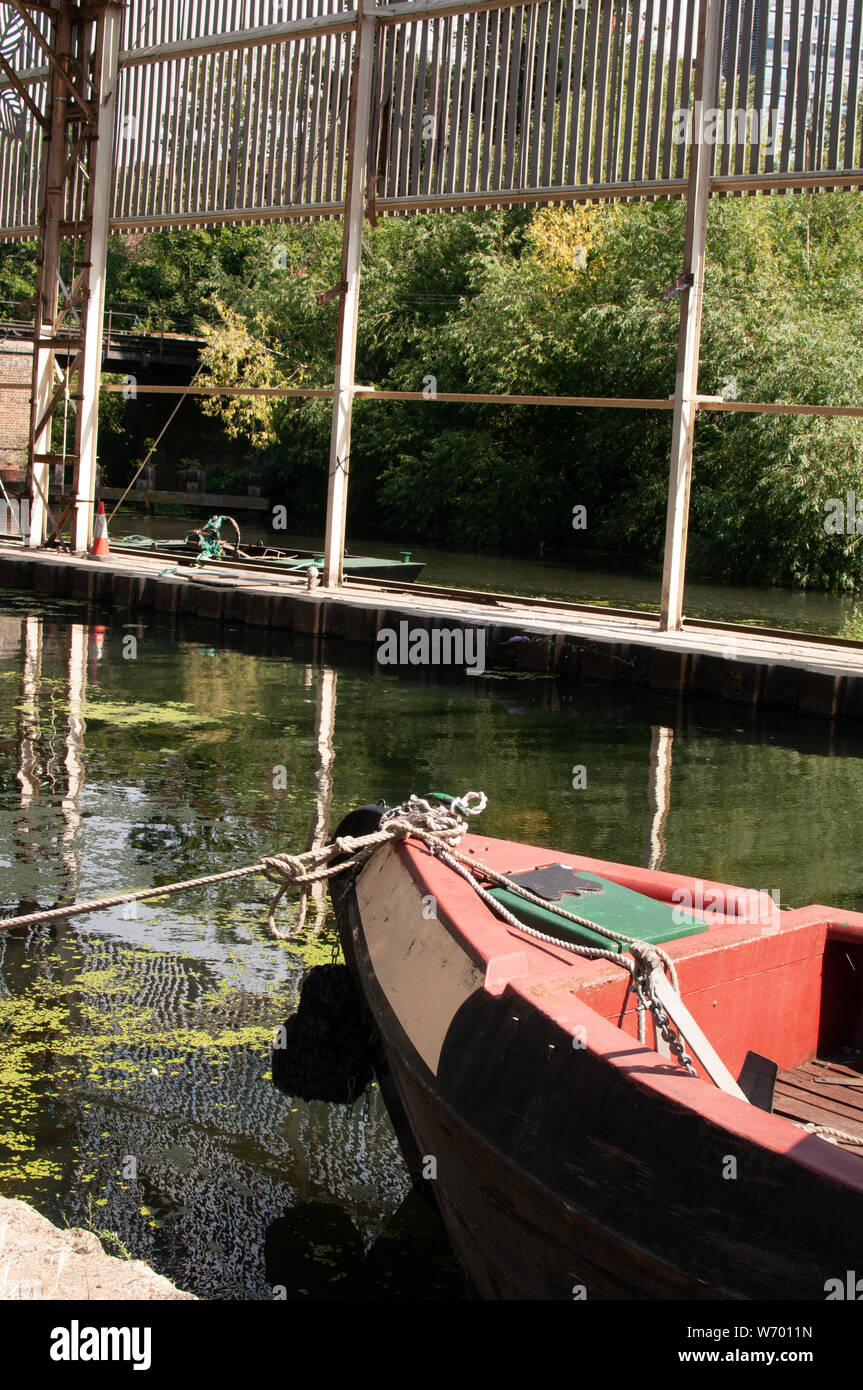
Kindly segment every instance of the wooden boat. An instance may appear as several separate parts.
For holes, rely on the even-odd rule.
[[[372,1019],[380,1084],[413,1171],[432,1188],[454,1246],[482,1297],[529,1299],[746,1299],[813,1300],[863,1296],[863,1147],[863,1061],[863,914],[816,906],[780,911],[771,898],[735,887],[470,834],[458,848],[469,860],[516,877],[530,873],[537,894],[598,922],[627,922],[630,934],[660,939],[680,978],[679,1016],[690,1014],[706,1039],[691,1075],[667,1050],[649,1020],[644,1044],[637,1039],[637,1003],[628,972],[609,959],[588,960],[565,949],[571,923],[550,928],[542,910],[495,887],[495,898],[562,940],[540,941],[508,922],[419,840],[388,842],[334,891],[345,954]],[[374,822],[374,807],[345,819],[337,834],[365,833]],[[728,1075],[724,1090],[710,1077]]]

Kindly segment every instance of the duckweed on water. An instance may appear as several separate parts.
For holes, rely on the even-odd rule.
[[[119,727],[127,727],[169,725],[175,728],[198,728],[216,725],[224,722],[223,714],[209,715],[192,704],[176,702],[149,703],[106,701],[89,697],[85,714],[88,723],[104,723]]]
[[[130,1092],[149,1083],[154,1074],[175,1073],[185,1067],[224,1068],[238,1048],[255,1051],[264,1063],[272,1040],[272,1022],[226,1019],[226,1003],[231,1002],[234,1017],[244,1009],[234,980],[226,981],[185,1008],[188,1025],[165,1027],[154,1009],[140,1002],[141,975],[173,960],[171,954],[119,945],[120,957],[60,978],[41,976],[32,980],[25,995],[9,995],[0,1001],[0,1030],[4,1040],[0,1055],[0,1089],[3,1095],[4,1130],[0,1134],[0,1184],[13,1193],[16,1183],[60,1178],[62,1168],[41,1152],[38,1137],[46,1104],[60,1104],[70,1096]]]
[[[229,711],[220,711],[218,715],[207,714],[192,704],[168,701],[155,703],[101,700],[89,694],[86,704],[86,725],[106,724],[118,728],[128,728],[170,726],[173,730],[210,728],[224,723]],[[69,713],[69,704],[63,682],[42,677],[40,689],[40,702],[24,701],[13,706],[16,712],[34,716],[42,712],[46,695],[53,695],[52,706],[55,713]]]

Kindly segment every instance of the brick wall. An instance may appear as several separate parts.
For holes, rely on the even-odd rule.
[[[27,447],[29,429],[30,391],[8,391],[0,387],[0,475],[6,483],[16,484],[25,480]],[[30,387],[32,367],[32,349],[30,344],[13,339],[0,339],[0,382],[20,382]]]

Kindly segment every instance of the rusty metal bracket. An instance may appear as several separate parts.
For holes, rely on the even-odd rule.
[[[662,291],[660,297],[663,302],[668,302],[676,295],[693,286],[694,282],[694,277],[692,271],[682,273],[673,284]]]
[[[316,302],[321,305],[332,300],[340,298],[347,292],[348,284],[345,279],[329,290],[321,293],[316,296]]]

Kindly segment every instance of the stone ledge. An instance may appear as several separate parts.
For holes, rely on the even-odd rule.
[[[40,1300],[51,1301],[92,1300],[196,1300],[194,1295],[180,1290],[141,1261],[126,1261],[106,1254],[97,1236],[91,1232],[76,1228],[61,1230],[25,1202],[15,1199],[0,1198],[0,1301]]]

